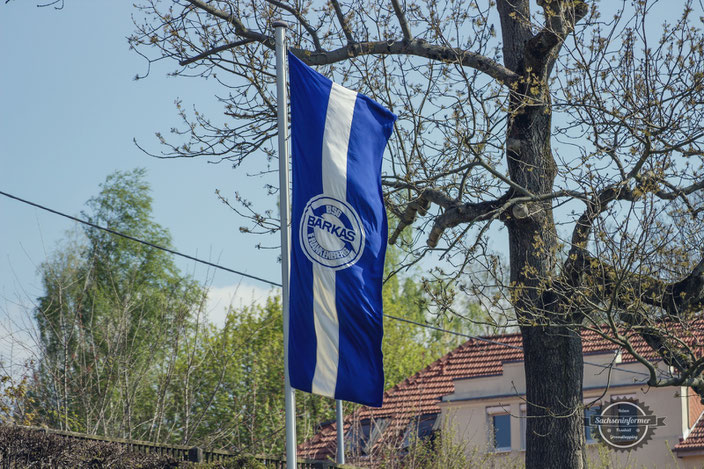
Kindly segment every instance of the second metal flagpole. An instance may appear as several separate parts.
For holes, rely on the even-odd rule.
[[[280,197],[281,264],[282,268],[282,299],[284,334],[285,413],[286,455],[287,469],[297,469],[295,415],[295,395],[290,383],[288,360],[289,314],[290,238],[289,221],[290,206],[289,197],[289,164],[288,141],[288,103],[286,83],[286,51],[285,36],[288,25],[285,21],[278,20],[273,23],[276,33],[277,103]]]
[[[337,441],[337,447],[336,464],[345,464],[345,456],[344,433],[344,418],[343,411],[342,400],[336,400]]]

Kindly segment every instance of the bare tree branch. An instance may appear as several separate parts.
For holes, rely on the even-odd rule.
[[[244,40],[236,41],[231,43],[216,47],[203,52],[195,56],[179,62],[179,65],[185,66],[217,53],[234,48],[254,42],[254,39],[246,39]]]
[[[404,39],[411,40],[412,36],[409,25],[404,13],[398,0],[392,0],[393,9],[398,20],[403,33]]]
[[[201,0],[185,0],[195,7],[200,9],[216,17],[224,20],[233,26],[237,35],[262,43],[267,47],[273,50],[275,47],[275,42],[273,38],[264,34],[249,30],[244,24],[239,17],[214,7],[214,6]]]
[[[400,41],[396,40],[374,41],[354,43],[334,50],[318,52],[311,52],[303,49],[291,48],[292,52],[299,58],[310,65],[327,65],[356,57],[367,55],[413,55],[447,63],[457,63],[483,72],[504,84],[509,84],[519,79],[519,76],[486,56],[457,48],[434,45],[430,44],[423,40]]]
[[[356,42],[353,36],[348,23],[342,11],[338,0],[330,0],[333,6],[338,20],[348,43],[351,44]]]
[[[309,65],[328,65],[355,57],[366,55],[413,55],[443,62],[456,63],[479,70],[505,84],[509,84],[518,79],[517,75],[488,57],[473,52],[455,48],[433,45],[421,40],[401,41],[389,40],[387,41],[369,41],[349,44],[338,49],[330,50],[309,51],[304,49],[289,48],[295,55]],[[249,30],[238,17],[218,9],[201,0],[186,0],[194,6],[228,22],[235,28],[235,32],[241,37],[259,42],[272,50],[276,46],[272,37],[261,33]]]
[[[316,51],[321,51],[322,47],[317,32],[300,13],[298,10],[290,6],[276,0],[266,0],[267,2],[292,14],[298,21],[306,30],[310,35],[314,45]]]

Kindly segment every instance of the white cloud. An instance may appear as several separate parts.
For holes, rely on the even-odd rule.
[[[265,304],[267,298],[280,294],[280,289],[276,288],[264,288],[254,285],[250,285],[241,283],[220,287],[211,287],[208,292],[208,298],[206,309],[209,321],[218,326],[224,325],[227,312],[230,306],[234,308],[240,308],[244,306],[261,305]]]

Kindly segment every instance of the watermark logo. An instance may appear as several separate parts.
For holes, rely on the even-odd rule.
[[[300,223],[300,242],[303,252],[311,261],[336,270],[344,269],[356,263],[359,259],[364,249],[365,234],[359,217],[355,210],[346,202],[324,195],[319,195],[310,199],[305,208]]]
[[[627,451],[638,448],[646,444],[652,437],[657,427],[664,426],[665,417],[657,417],[647,406],[636,399],[626,398],[619,398],[611,401],[603,407],[601,411],[588,417],[586,424],[590,426],[591,434],[617,450]]]

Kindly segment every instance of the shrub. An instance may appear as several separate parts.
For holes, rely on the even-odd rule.
[[[119,469],[159,469],[179,467],[179,461],[169,456],[158,454],[146,454],[128,450],[125,446],[116,443],[94,440],[72,438],[43,431],[8,425],[2,425],[0,429],[0,464],[4,468],[22,468],[27,467],[50,468],[69,468],[82,467],[94,469],[104,468]]]

